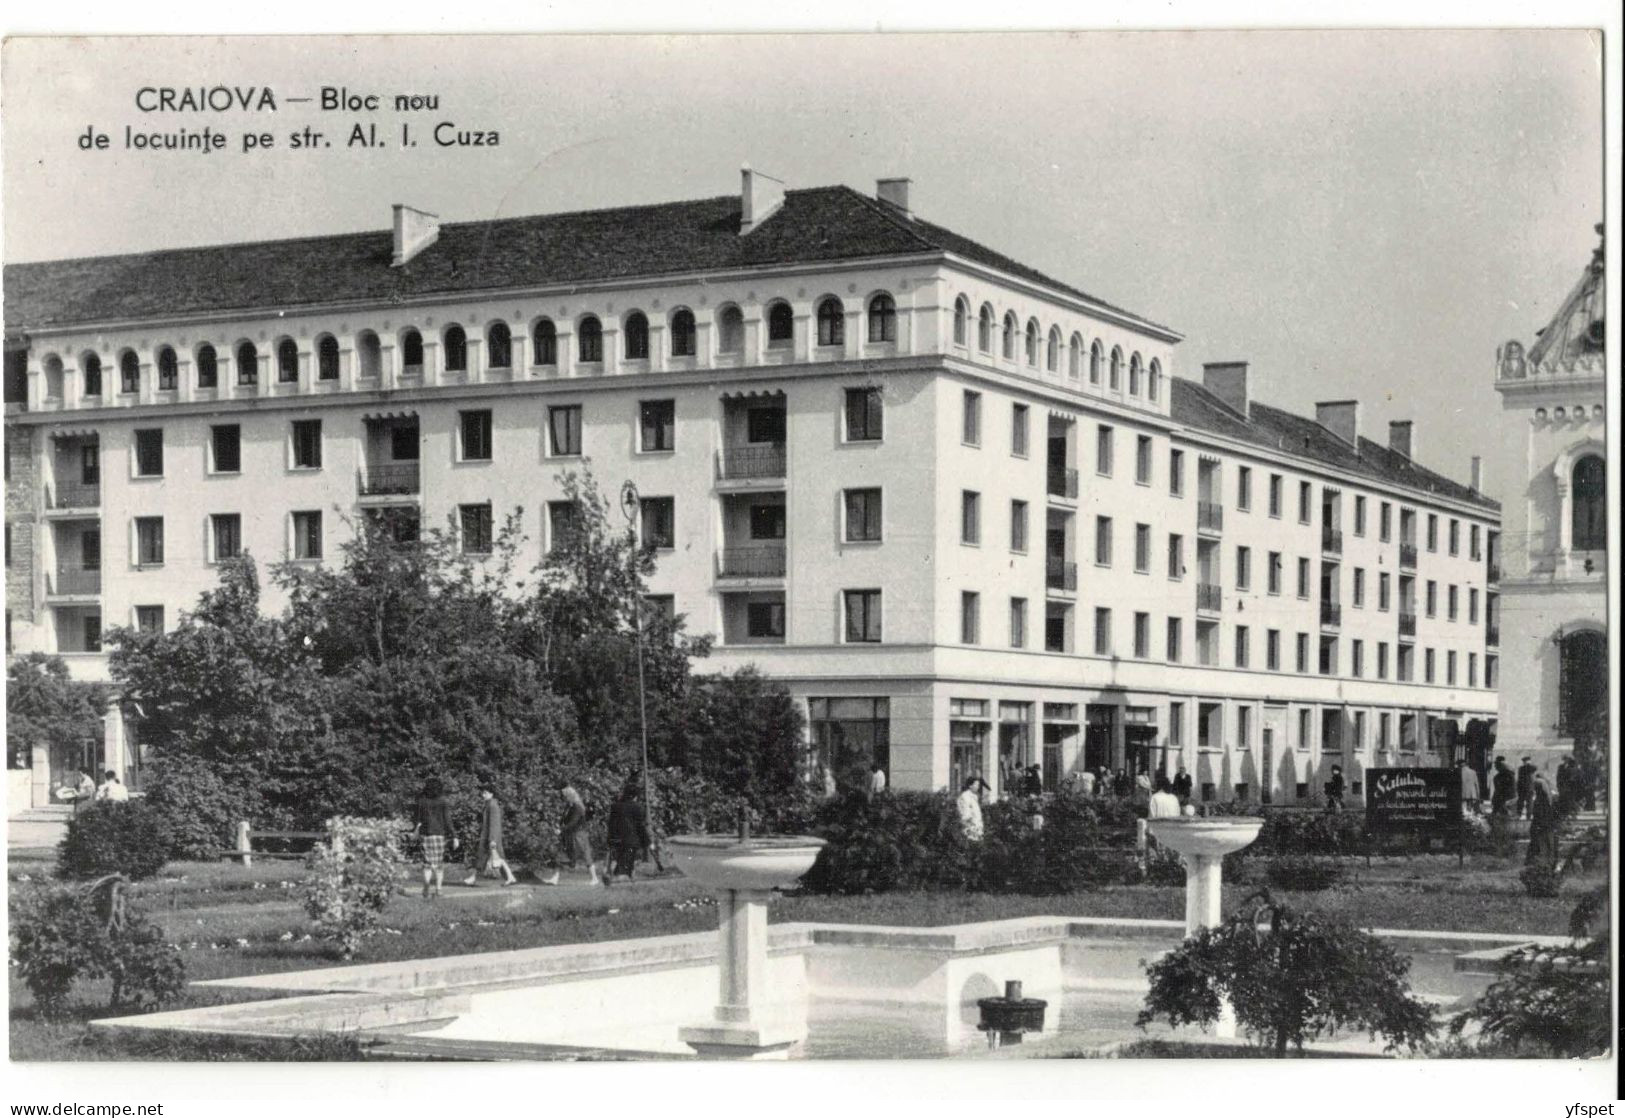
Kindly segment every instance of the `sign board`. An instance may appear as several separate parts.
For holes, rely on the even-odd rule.
[[[1407,838],[1417,842],[1425,849],[1459,849],[1462,837],[1461,775],[1455,768],[1373,768],[1366,771],[1366,830],[1379,843],[1391,836]]]

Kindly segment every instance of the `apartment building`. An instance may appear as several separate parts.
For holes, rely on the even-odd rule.
[[[1497,666],[1485,635],[1499,510],[1494,502],[1414,463],[1415,431],[1397,424],[1385,446],[1361,435],[1356,401],[1324,403],[1311,420],[1251,400],[1244,363],[1177,375],[1178,333],[1047,276],[915,215],[907,180],[881,180],[873,198],[845,187],[794,190],[747,168],[738,195],[644,207],[455,224],[397,205],[391,231],[7,267],[8,650],[58,652],[83,679],[105,676],[100,633],[111,624],[169,627],[214,580],[219,559],[245,550],[261,561],[333,562],[349,522],[381,507],[455,529],[465,550],[479,555],[508,514],[520,515],[533,562],[569,524],[559,476],[589,468],[607,490],[631,479],[642,495],[641,538],[659,553],[650,596],[718,639],[711,670],[754,664],[786,684],[809,715],[809,752],[844,768],[878,759],[897,788],[944,788],[979,772],[998,788],[1010,767],[1038,763],[1052,784],[1081,767],[1188,767],[1207,796],[1290,801],[1314,795],[1334,762],[1357,784],[1366,764],[1423,763],[1469,720],[1494,718]],[[135,712],[113,710],[102,761],[140,774]],[[34,757],[36,789],[66,760]]]

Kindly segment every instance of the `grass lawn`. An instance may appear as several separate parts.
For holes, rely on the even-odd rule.
[[[446,899],[426,903],[412,892],[393,901],[383,918],[384,930],[367,941],[357,962],[373,962],[700,931],[715,927],[715,906],[686,880],[669,877],[606,889],[577,884],[555,889],[527,886],[503,890],[488,881],[475,891],[448,884]],[[338,965],[313,938],[296,895],[302,864],[282,861],[244,868],[226,864],[178,864],[132,890],[137,903],[182,950],[189,979],[198,980]],[[1563,935],[1576,894],[1605,873],[1566,884],[1563,897],[1529,898],[1517,878],[1518,864],[1479,857],[1459,869],[1454,856],[1347,861],[1345,883],[1329,892],[1279,895],[1298,908],[1333,911],[1363,926]],[[852,897],[788,896],[773,903],[771,920],[931,926],[1046,914],[1182,919],[1184,900],[1181,886],[1112,886],[1085,893],[1048,897],[977,894],[894,894]],[[358,1051],[350,1042],[304,1041],[272,1044],[157,1041],[134,1047],[93,1036],[84,1023],[107,1014],[105,989],[84,986],[72,1016],[56,1023],[37,1020],[26,986],[14,978],[10,988],[10,1035],[13,1059],[353,1059]],[[48,861],[23,859],[9,867],[13,896],[50,874]],[[175,1008],[257,998],[263,994],[191,990]],[[1252,886],[1225,886],[1226,907],[1243,899]]]

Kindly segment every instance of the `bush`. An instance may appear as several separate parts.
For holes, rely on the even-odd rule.
[[[886,794],[871,800],[855,792],[820,805],[813,830],[827,841],[812,869],[801,880],[802,889],[819,893],[860,894],[905,889],[962,889],[974,878],[972,845],[963,836],[951,799],[941,794],[904,792]]]
[[[185,984],[184,966],[177,948],[162,940],[161,933],[122,897],[123,878],[113,878],[91,887],[105,900],[100,910],[89,890],[39,887],[18,901],[13,927],[15,964],[43,1017],[57,1016],[64,1012],[76,981],[108,977],[111,981],[110,1007],[155,1008],[179,995]]]
[[[1182,858],[1173,849],[1154,843],[1148,849],[1145,865],[1144,881],[1148,884],[1182,886],[1186,883],[1186,872]]]
[[[238,822],[246,820],[258,828],[270,828],[283,821],[269,819],[263,805],[247,780],[227,780],[214,768],[199,762],[160,759],[153,765],[143,785],[151,789],[143,798],[160,820],[171,858],[206,861],[235,845]]]
[[[362,938],[375,929],[396,888],[401,859],[400,837],[410,829],[403,821],[336,817],[327,824],[332,841],[318,845],[307,860],[308,873],[302,886],[304,909],[316,924],[316,936],[332,944],[342,959],[354,958]]]
[[[1562,881],[1561,869],[1556,865],[1542,861],[1526,864],[1519,876],[1529,897],[1544,898],[1551,898],[1559,895]]]
[[[1266,878],[1270,886],[1284,891],[1315,892],[1330,888],[1339,882],[1343,875],[1342,867],[1334,860],[1323,857],[1295,855],[1278,855],[1269,862],[1266,872]]]
[[[1307,812],[1264,808],[1261,812],[1265,821],[1258,838],[1247,852],[1257,855],[1314,855],[1337,856],[1363,853],[1365,848],[1364,817],[1360,812]]]
[[[84,880],[117,873],[134,880],[152,877],[168,862],[169,851],[160,816],[143,800],[99,801],[79,812],[69,823],[66,836],[59,845],[58,872],[62,877]]]

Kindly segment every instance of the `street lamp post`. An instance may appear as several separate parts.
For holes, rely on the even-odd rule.
[[[636,486],[630,479],[623,483],[621,491],[621,505],[628,522],[629,539],[634,543],[629,554],[633,591],[633,613],[636,632],[641,744],[641,767],[645,812],[652,822],[653,805],[651,793],[649,766],[644,659],[644,638],[642,616],[642,595],[637,592],[637,571],[636,520],[640,506],[640,499]]]

